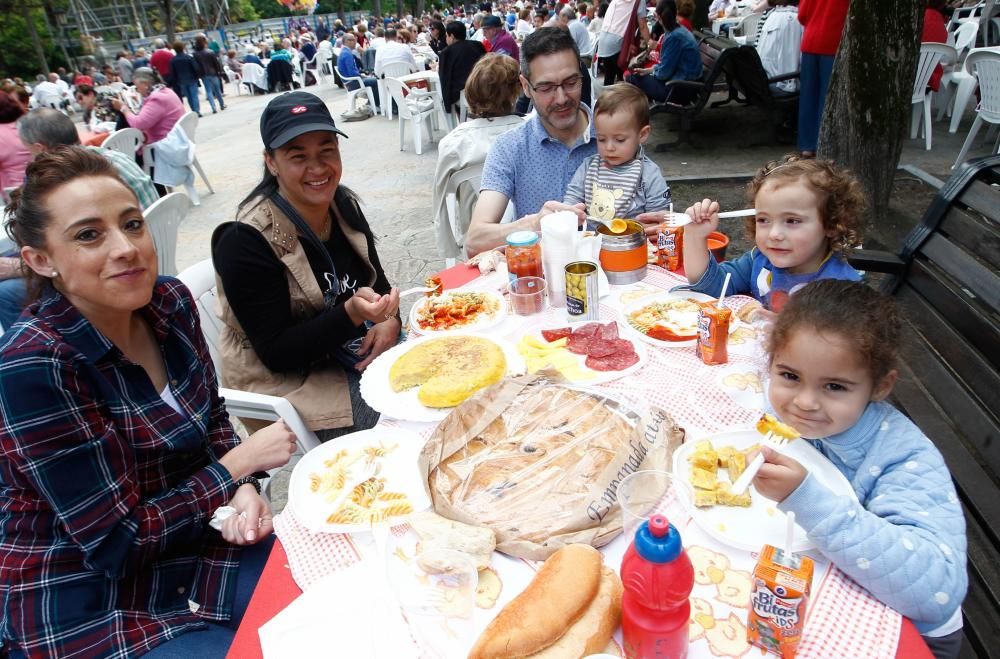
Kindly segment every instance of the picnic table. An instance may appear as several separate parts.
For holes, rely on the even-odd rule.
[[[688,442],[738,427],[751,427],[764,406],[762,379],[766,366],[759,328],[745,324],[731,338],[729,364],[708,367],[695,355],[694,348],[662,348],[648,345],[648,361],[637,372],[593,388],[612,398],[662,408],[686,430]],[[931,657],[914,626],[892,609],[876,601],[815,550],[807,552],[817,562],[799,657]],[[335,573],[360,565],[380,571],[370,532],[351,535],[312,534],[286,509],[273,520],[278,538],[228,655],[240,659],[263,656],[257,631],[306,589]],[[746,624],[752,572],[757,556],[718,541],[692,520],[686,509],[678,504],[664,511],[679,530],[695,568],[695,587],[692,594],[691,657],[762,657],[760,650],[746,644]],[[651,265],[644,280],[628,286],[612,286],[600,305],[601,322],[617,319],[622,307],[646,296],[664,292],[687,280]],[[476,611],[477,632],[526,586],[538,564],[494,553],[493,566],[505,587],[491,609]],[[515,342],[525,333],[566,323],[564,309],[551,308],[532,317],[510,316],[489,335]],[[462,264],[442,273],[446,289],[475,276],[464,288],[496,290],[502,286],[505,274],[475,277],[478,272]],[[408,430],[427,440],[437,425],[383,418],[375,428]],[[601,549],[607,565],[617,568],[628,544],[622,535]],[[733,295],[727,303],[736,310],[750,299]],[[411,532],[404,523],[391,529],[397,539]],[[420,655],[414,643],[412,656]]]

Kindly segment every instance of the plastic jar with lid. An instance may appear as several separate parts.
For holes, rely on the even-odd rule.
[[[542,254],[539,234],[532,231],[517,231],[507,236],[506,260],[510,281],[523,277],[543,277]]]

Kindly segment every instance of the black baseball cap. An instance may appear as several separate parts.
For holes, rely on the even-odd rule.
[[[503,24],[502,20],[497,16],[491,14],[485,17],[482,21],[481,26],[484,28],[501,28]]]
[[[319,97],[305,91],[294,91],[279,95],[268,104],[261,116],[260,131],[263,142],[268,149],[279,148],[304,133],[316,131],[333,132],[348,138],[346,133],[337,128],[327,106]]]

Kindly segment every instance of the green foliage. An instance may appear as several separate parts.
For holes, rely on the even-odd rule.
[[[286,17],[291,16],[292,12],[285,6],[277,2],[277,0],[248,0],[258,14],[261,19],[267,18]]]
[[[233,22],[243,22],[259,20],[262,17],[255,6],[253,0],[229,0],[229,11],[230,17]],[[278,5],[275,1],[273,4]]]
[[[0,42],[3,46],[0,50],[0,78],[21,77],[26,81],[34,81],[35,76],[42,71],[41,64],[38,60],[26,26],[19,10],[12,7],[5,7],[6,11],[0,11]],[[68,66],[62,55],[46,30],[41,9],[32,9],[31,14],[42,41],[49,67],[54,70],[60,66]]]

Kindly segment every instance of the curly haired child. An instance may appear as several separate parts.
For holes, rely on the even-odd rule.
[[[776,320],[768,340],[769,364],[768,400],[779,420],[794,427],[847,478],[858,498],[836,495],[795,460],[779,452],[764,448],[765,462],[753,482],[759,493],[777,502],[779,510],[796,513],[796,521],[824,556],[879,600],[912,620],[937,658],[957,656],[961,642],[962,615],[960,607],[967,591],[965,520],[949,471],[936,446],[907,418],[886,401],[898,377],[895,366],[900,338],[900,315],[893,300],[860,283],[828,279],[810,283],[792,296]]]
[[[720,294],[726,273],[731,273],[732,279],[728,293],[752,295],[771,311],[780,311],[789,295],[809,282],[819,279],[861,280],[861,275],[846,262],[846,250],[858,245],[865,199],[860,185],[850,172],[828,161],[802,158],[794,155],[769,163],[759,170],[747,186],[747,199],[757,210],[756,216],[748,219],[748,228],[754,238],[755,247],[736,260],[717,264],[707,248],[707,235],[718,228],[719,203],[706,199],[686,209],[693,222],[683,228],[683,255],[685,272],[693,290],[716,296]]]

